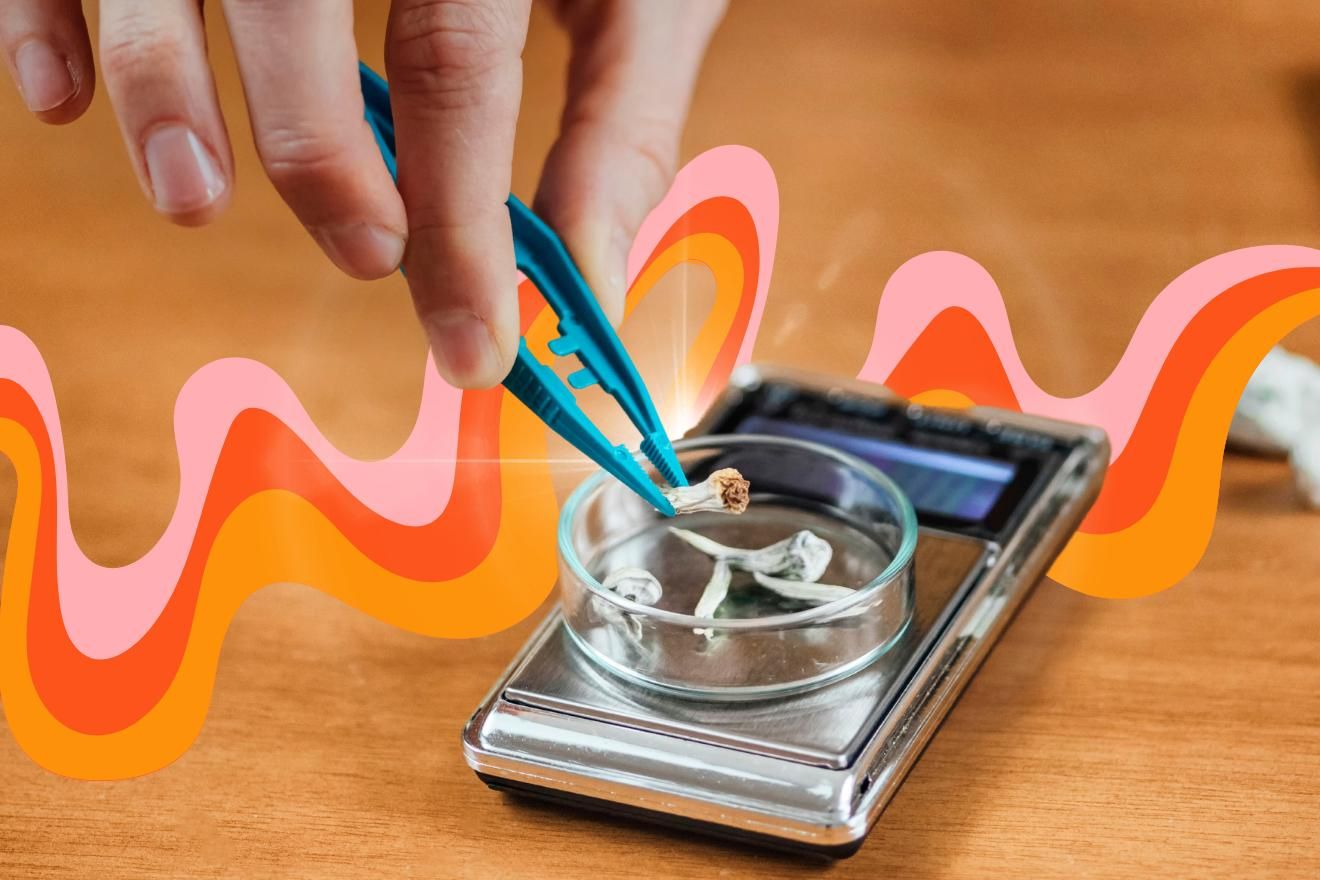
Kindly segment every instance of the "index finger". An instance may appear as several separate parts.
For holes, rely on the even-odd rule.
[[[440,372],[459,387],[488,387],[501,381],[511,367],[518,337],[514,252],[505,201],[509,194],[515,128],[521,92],[521,54],[527,31],[530,0],[394,0],[387,37],[386,66],[390,77],[398,164],[398,183],[408,215],[409,237],[404,262],[418,315],[427,331]]]

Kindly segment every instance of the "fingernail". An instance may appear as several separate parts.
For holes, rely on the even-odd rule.
[[[445,377],[456,384],[464,386],[484,386],[496,384],[501,378],[501,361],[492,335],[487,324],[473,313],[466,311],[455,311],[430,315],[427,321],[436,362]]]
[[[336,226],[321,227],[313,230],[313,235],[336,264],[347,271],[365,278],[379,278],[397,269],[403,257],[405,246],[405,239],[399,234],[371,224],[359,223]]]
[[[215,161],[197,136],[188,127],[177,124],[169,124],[156,127],[151,132],[144,143],[144,155],[156,209],[165,214],[184,214],[204,208],[214,202],[225,189],[225,181]]]
[[[14,56],[14,60],[20,91],[27,108],[33,112],[41,112],[53,109],[65,103],[76,91],[76,84],[69,67],[64,58],[48,45],[39,41],[31,41],[20,47]]]

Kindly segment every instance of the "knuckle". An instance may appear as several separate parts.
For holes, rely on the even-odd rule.
[[[349,149],[340,136],[299,127],[275,126],[261,129],[256,136],[256,144],[263,166],[271,180],[277,187],[313,180],[333,178],[344,168]]]
[[[642,181],[648,193],[652,194],[657,198],[667,190],[676,172],[676,151],[673,137],[669,130],[657,130],[649,135],[644,131],[635,132],[629,139],[629,147],[637,158],[642,174]]]
[[[396,13],[391,23],[389,66],[392,78],[399,87],[432,92],[448,91],[465,86],[489,71],[517,61],[521,52],[520,25],[503,5],[475,0],[417,0],[404,4]]]
[[[130,81],[169,76],[182,66],[186,52],[185,40],[180,35],[143,15],[130,15],[117,22],[115,26],[103,33],[101,44],[101,66],[107,78]]]
[[[658,200],[669,188],[677,169],[678,138],[682,123],[671,117],[632,111],[622,118],[597,104],[585,103],[573,109],[565,121],[565,127],[633,159],[633,181],[647,196]]]

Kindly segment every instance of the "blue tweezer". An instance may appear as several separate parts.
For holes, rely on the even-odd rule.
[[[558,235],[512,194],[506,202],[510,215],[517,267],[528,276],[559,319],[558,336],[548,346],[556,356],[576,355],[583,367],[568,376],[568,385],[578,391],[597,384],[616,400],[642,435],[641,451],[670,486],[688,485],[666,432],[641,377]],[[512,370],[502,384],[538,416],[541,421],[667,516],[675,515],[673,507],[625,445],[612,445],[579,407],[573,395],[549,367],[536,360],[523,337]],[[397,176],[394,128],[387,82],[364,64],[359,65],[366,117],[392,178]]]

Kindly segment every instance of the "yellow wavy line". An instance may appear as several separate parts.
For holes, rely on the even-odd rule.
[[[963,409],[975,406],[976,402],[964,393],[949,389],[942,388],[926,390],[912,396],[912,402],[929,407],[951,409]]]
[[[706,266],[716,278],[717,291],[712,309],[691,346],[689,355],[685,360],[673,394],[690,397],[700,389],[720,348],[727,339],[741,301],[740,292],[745,282],[743,262],[734,245],[718,233],[696,233],[677,241],[650,263],[639,276],[626,301],[625,310],[629,315],[642,299],[637,293],[651,290],[665,274],[680,264],[693,263]]]
[[[472,571],[455,580],[437,584],[398,577],[361,554],[311,503],[283,490],[259,492],[242,502],[221,526],[202,575],[195,615],[178,674],[156,707],[128,729],[104,736],[90,736],[68,729],[46,711],[34,687],[26,660],[26,590],[5,590],[6,606],[11,597],[18,600],[6,619],[3,653],[5,706],[15,738],[34,760],[57,773],[85,778],[121,778],[153,771],[179,756],[199,733],[210,697],[223,638],[233,615],[252,592],[267,584],[287,582],[306,583],[390,624],[436,637],[466,637],[495,631],[524,619],[541,603],[553,585],[556,504],[546,467],[523,467],[515,479],[505,467],[501,476],[509,482],[501,500],[514,515],[503,516],[490,554]],[[509,395],[501,410],[511,429],[501,431],[500,453],[507,458],[544,457],[545,436],[538,422]],[[32,559],[34,511],[41,488],[31,485],[23,516],[15,516],[14,531],[20,560]],[[35,448],[27,435],[24,467],[35,467]],[[2,436],[0,445],[12,451],[17,437]]]
[[[1077,591],[1101,598],[1132,598],[1152,594],[1174,585],[1194,569],[1210,541],[1217,509],[1224,444],[1232,414],[1244,386],[1265,354],[1293,329],[1320,314],[1320,289],[1293,295],[1262,312],[1237,331],[1210,364],[1193,393],[1178,434],[1165,483],[1150,510],[1129,528],[1106,534],[1077,533],[1048,573],[1052,578]]]
[[[474,570],[456,579],[437,584],[400,577],[376,565],[356,548],[310,503],[286,491],[264,491],[244,500],[221,525],[202,574],[193,626],[177,675],[158,705],[132,726],[112,734],[89,736],[65,727],[47,711],[35,689],[27,662],[27,615],[42,486],[38,451],[30,435],[14,421],[0,419],[0,451],[11,459],[19,478],[0,605],[0,684],[7,718],[16,740],[35,762],[59,774],[91,779],[125,778],[157,770],[182,754],[199,733],[210,699],[221,647],[229,622],[247,596],[267,583],[303,582],[387,623],[427,635],[454,638],[482,635],[511,626],[529,616],[552,589],[557,506],[547,466],[501,463],[501,523],[491,552]],[[634,305],[668,269],[687,259],[702,262],[716,274],[716,307],[702,331],[687,360],[688,368],[709,370],[738,306],[744,275],[740,256],[726,238],[698,234],[669,248],[635,288]],[[504,459],[518,461],[545,459],[545,428],[511,395],[501,402],[500,452]],[[532,330],[543,343],[553,329],[553,314],[536,319]]]

